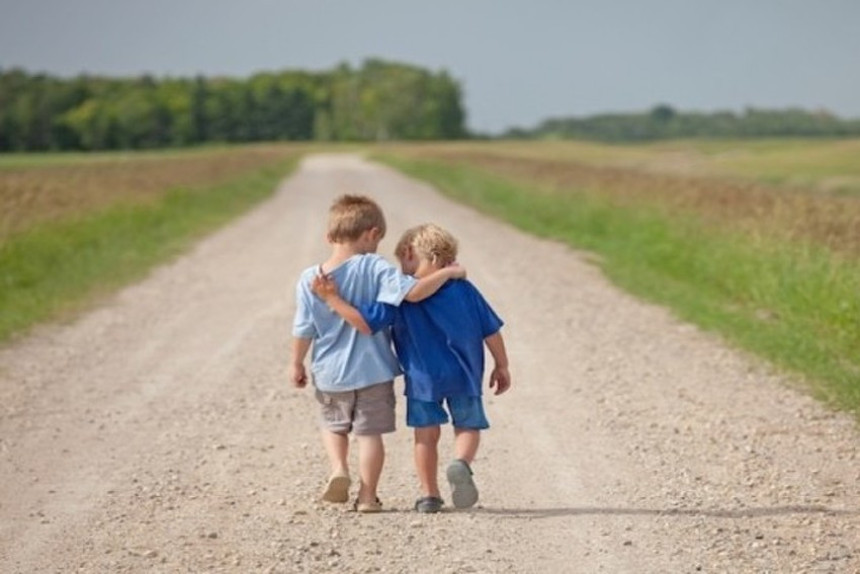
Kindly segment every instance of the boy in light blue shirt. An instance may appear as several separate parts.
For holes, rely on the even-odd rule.
[[[311,292],[314,277],[321,275],[331,278],[344,296],[360,305],[378,303],[396,306],[403,301],[419,301],[431,295],[449,279],[465,276],[462,268],[446,268],[418,280],[407,275],[375,253],[386,229],[383,213],[375,201],[363,196],[344,195],[335,201],[329,211],[328,240],[332,247],[331,255],[323,264],[306,269],[301,275],[296,288],[296,312],[294,317],[290,377],[295,387],[304,388],[309,380],[303,361],[311,348],[311,374],[317,400],[320,404],[323,441],[331,466],[331,474],[322,496],[327,502],[345,502],[349,499],[348,434],[354,432],[358,441],[360,483],[354,509],[361,512],[377,512],[381,510],[377,489],[384,461],[382,434],[395,431],[393,378],[401,373],[398,361],[391,349],[390,334],[383,330],[370,337],[363,336]]]

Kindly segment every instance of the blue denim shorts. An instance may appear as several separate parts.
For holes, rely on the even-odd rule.
[[[489,428],[489,423],[485,414],[481,397],[449,397],[437,402],[426,402],[407,398],[407,427],[421,427],[438,426],[449,422],[449,412],[454,427],[473,430],[483,430]],[[442,404],[447,402],[447,411]]]

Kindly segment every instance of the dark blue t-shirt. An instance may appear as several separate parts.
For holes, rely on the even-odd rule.
[[[373,332],[391,326],[395,350],[405,375],[407,397],[423,401],[438,401],[445,397],[481,395],[484,369],[484,339],[498,332],[503,323],[476,288],[468,280],[449,280],[432,296],[418,303],[403,302],[399,307],[378,303],[363,306],[360,311]]]

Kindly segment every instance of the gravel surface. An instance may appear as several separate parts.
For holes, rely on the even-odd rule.
[[[194,250],[69,324],[46,326],[0,351],[0,572],[404,572],[860,572],[858,429],[852,418],[828,411],[762,364],[654,306],[638,301],[611,286],[583,253],[528,236],[444,199],[429,187],[348,154],[310,157],[269,202],[199,244]],[[411,511],[417,491],[408,432],[398,405],[399,430],[387,438],[388,457],[380,490],[386,513],[359,516],[343,505],[326,505],[317,500],[327,469],[315,421],[317,410],[311,391],[290,388],[287,369],[294,283],[301,269],[325,258],[324,221],[331,199],[344,192],[370,193],[386,210],[390,232],[379,250],[388,257],[402,229],[430,219],[450,229],[461,242],[461,263],[507,323],[504,331],[512,364],[513,388],[508,394],[486,399],[491,424],[473,468],[482,495],[477,509],[424,516]],[[442,466],[452,451],[452,436],[443,432]]]

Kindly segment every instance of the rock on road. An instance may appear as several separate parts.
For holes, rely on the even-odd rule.
[[[199,243],[193,250],[74,321],[42,327],[0,351],[0,572],[379,572],[398,573],[451,572],[860,572],[860,505],[857,425],[851,417],[828,411],[760,363],[652,305],[620,292],[581,254],[556,243],[536,239],[443,198],[430,187],[352,155],[319,155],[308,158],[268,202]],[[404,228],[430,220],[449,228],[460,240],[460,261],[506,323],[504,330],[512,365],[513,387],[509,394],[485,399],[491,423],[474,466],[482,497],[476,509],[423,516],[411,511],[418,487],[412,467],[411,439],[398,404],[398,432],[387,437],[388,456],[380,490],[387,512],[363,516],[316,500],[327,471],[315,421],[317,411],[311,391],[290,388],[287,369],[295,281],[302,269],[325,258],[324,219],[333,197],[346,192],[371,194],[384,207],[390,230],[379,251],[388,257]],[[451,453],[451,432],[442,435],[442,465]]]

